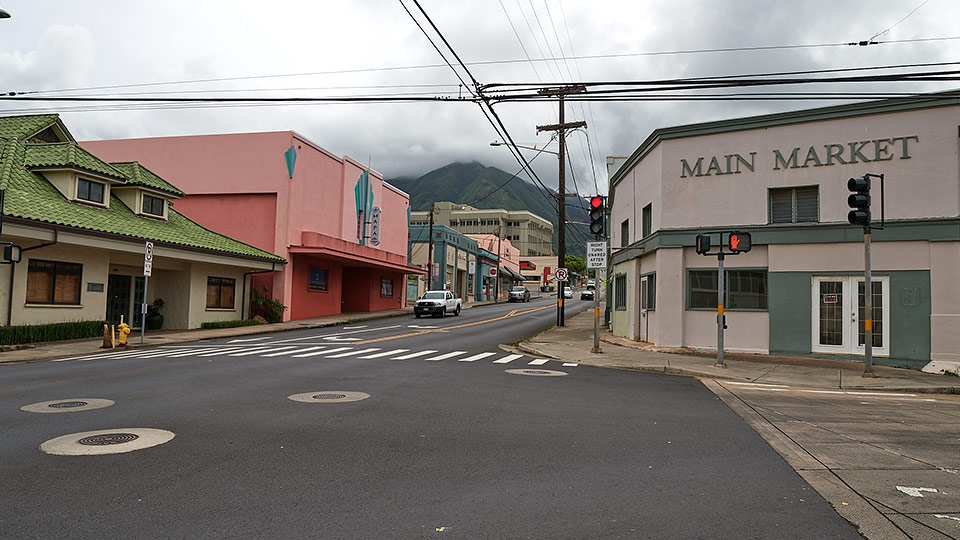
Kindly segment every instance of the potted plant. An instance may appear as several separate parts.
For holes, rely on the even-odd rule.
[[[147,313],[144,322],[146,330],[155,330],[160,329],[163,323],[163,316],[161,312],[165,305],[165,301],[161,298],[157,297],[152,303],[147,306]]]

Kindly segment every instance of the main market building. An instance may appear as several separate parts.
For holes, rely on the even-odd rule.
[[[960,363],[960,91],[929,94],[658,129],[627,158],[615,159],[610,186],[610,323],[614,334],[662,346],[717,350],[718,245],[730,231],[750,232],[754,243],[750,252],[724,256],[726,284],[724,345],[726,351],[856,359],[864,357],[864,299],[865,229],[848,223],[848,179],[871,174],[872,228],[870,251],[873,310],[873,354],[875,363],[935,371],[956,371]],[[706,256],[696,253],[696,235],[709,233],[714,248]]]

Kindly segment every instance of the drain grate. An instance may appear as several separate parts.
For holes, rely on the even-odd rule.
[[[68,401],[66,402],[60,402],[52,403],[47,406],[51,408],[62,409],[69,408],[82,407],[88,405],[88,402],[84,401]]]
[[[80,444],[90,446],[105,446],[122,444],[131,442],[138,439],[138,435],[130,433],[109,433],[105,434],[99,434],[82,438],[77,441]]]
[[[553,373],[551,371],[543,370],[524,370],[524,373],[527,374],[546,375],[551,374]]]
[[[324,393],[322,394],[317,394],[313,396],[313,399],[322,400],[335,400],[347,398],[347,394]]]

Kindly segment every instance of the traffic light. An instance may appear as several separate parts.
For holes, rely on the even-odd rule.
[[[604,202],[603,197],[598,195],[590,198],[590,209],[589,211],[590,223],[589,227],[592,234],[593,233],[597,239],[601,239],[604,234],[604,223],[605,219],[604,210]]]
[[[696,238],[696,253],[702,255],[708,253],[710,249],[711,245],[710,239],[709,235],[702,234],[698,234]]]
[[[728,239],[728,247],[731,252],[735,254],[737,253],[750,252],[752,245],[752,238],[751,233],[735,231],[729,234]]]
[[[870,179],[866,176],[862,177],[856,177],[848,179],[848,188],[851,193],[848,197],[848,206],[853,209],[848,213],[848,220],[850,224],[866,227],[870,226],[871,217],[870,208],[871,201],[870,192]]]

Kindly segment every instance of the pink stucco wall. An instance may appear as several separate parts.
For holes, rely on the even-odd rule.
[[[330,290],[336,289],[337,294],[305,293],[308,273],[306,261],[294,261],[295,257],[303,257],[303,233],[316,233],[358,247],[356,206],[354,187],[366,167],[348,158],[339,158],[296,133],[277,132],[91,141],[81,143],[84,148],[106,161],[137,161],[185,192],[186,196],[174,203],[176,209],[207,227],[282,256],[288,260],[288,268],[274,276],[269,290],[289,307],[285,320],[332,314],[358,305],[363,312],[402,306],[402,298],[380,298],[380,277],[356,272],[356,262],[328,257]],[[395,265],[406,265],[408,195],[385,183],[379,173],[371,171],[369,175],[375,205],[381,208],[380,245],[363,247],[366,255]],[[293,178],[289,176],[284,154],[293,146],[297,154]],[[342,276],[345,270],[369,278],[364,284],[353,279],[348,287]],[[395,294],[403,294],[402,273],[394,267],[386,272],[396,276]]]

